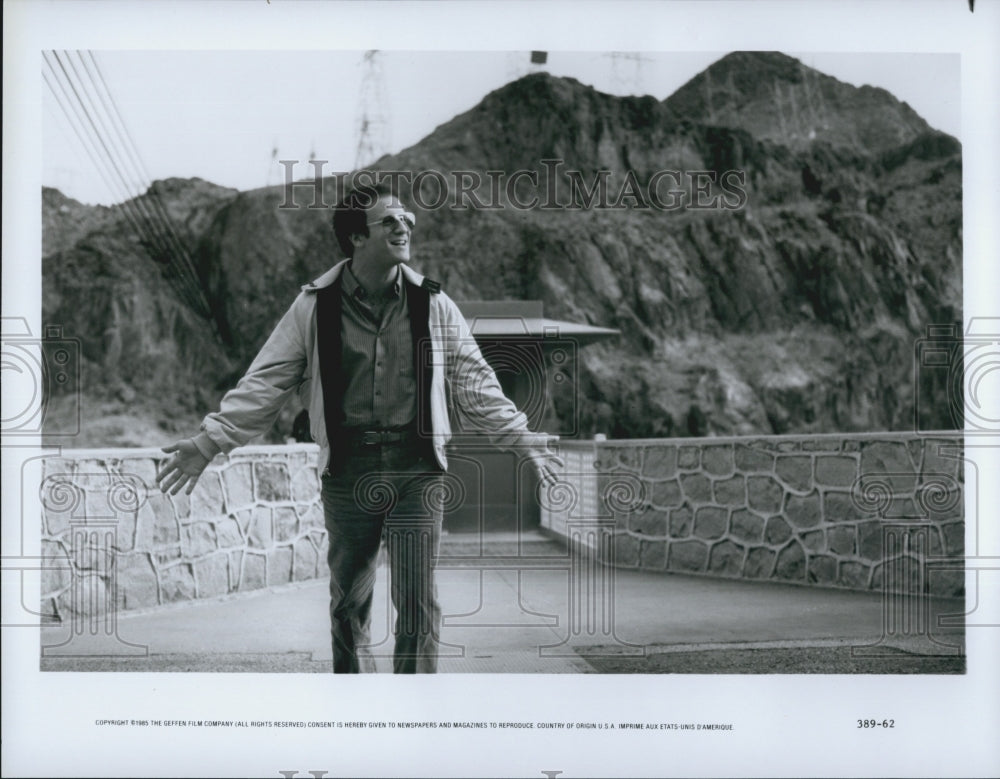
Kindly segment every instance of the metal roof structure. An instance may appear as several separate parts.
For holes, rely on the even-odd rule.
[[[620,330],[545,318],[542,301],[474,301],[456,302],[465,317],[472,333],[477,339],[500,340],[543,340],[547,338],[571,338],[581,345],[620,336]]]

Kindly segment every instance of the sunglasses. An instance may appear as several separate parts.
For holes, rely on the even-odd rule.
[[[412,231],[415,226],[415,215],[410,212],[402,212],[404,213],[388,214],[381,219],[365,223],[370,227],[374,225],[379,224],[388,229],[394,229],[397,223],[401,223],[408,229]]]

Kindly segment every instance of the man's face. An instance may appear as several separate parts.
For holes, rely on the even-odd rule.
[[[413,218],[403,207],[399,200],[389,195],[384,195],[366,212],[369,234],[368,238],[355,239],[355,258],[388,266],[403,262],[408,262],[410,258],[410,242]]]

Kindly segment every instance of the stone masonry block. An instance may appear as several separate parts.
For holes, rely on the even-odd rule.
[[[775,569],[775,576],[780,579],[790,581],[800,581],[805,579],[806,571],[806,560],[803,548],[798,542],[793,541],[779,551],[777,563]]]
[[[736,469],[745,473],[761,473],[773,471],[775,460],[774,455],[767,451],[752,445],[736,444],[734,451]]]
[[[941,484],[925,483],[918,488],[917,500],[921,508],[925,510],[929,518],[936,523],[940,523],[962,518],[964,514],[964,495],[962,489],[947,490],[941,489]]]
[[[54,511],[47,508],[43,505],[44,526],[49,536],[54,537],[58,537],[70,531],[70,513],[67,511]]]
[[[697,509],[695,516],[694,533],[697,537],[708,540],[721,538],[726,533],[728,513],[726,509],[710,506]]]
[[[911,460],[906,445],[900,442],[884,441],[867,441],[862,444],[860,467],[860,476],[866,476],[888,474],[915,474],[916,469]]]
[[[234,592],[238,590],[240,586],[240,580],[243,568],[243,561],[246,554],[243,550],[233,550],[228,552],[229,572],[229,588],[230,592]]]
[[[763,548],[753,548],[748,551],[746,563],[744,567],[744,575],[749,578],[758,579],[765,579],[771,577],[776,557],[776,552]]]
[[[222,549],[243,548],[246,543],[239,524],[235,518],[231,517],[227,517],[218,521],[215,526],[218,543],[218,547]]]
[[[823,555],[809,557],[807,565],[807,578],[809,582],[813,582],[824,585],[831,585],[836,583],[838,572],[838,562],[834,557]]]
[[[278,502],[291,500],[291,485],[288,470],[284,463],[278,462],[255,462],[254,467],[254,472],[256,492],[256,497],[259,501],[270,502]]]
[[[749,511],[744,509],[733,511],[730,521],[730,534],[735,540],[751,543],[759,543],[763,540],[765,520]]]
[[[841,450],[841,439],[832,438],[813,438],[802,441],[801,446],[801,451],[822,452],[836,452]]]
[[[953,440],[945,439],[927,439],[923,441],[923,465],[921,469],[922,473],[936,473],[946,475],[957,480],[962,477],[962,461],[960,456],[964,448],[960,437]]]
[[[292,473],[291,491],[293,500],[306,502],[314,500],[319,497],[320,486],[317,474],[317,469],[312,467],[308,468],[293,468]]]
[[[771,476],[752,476],[747,478],[747,491],[748,505],[756,511],[767,514],[774,513],[780,511],[784,491],[781,485]]]
[[[183,563],[174,565],[161,569],[159,578],[160,584],[160,603],[168,603],[194,599],[196,595],[195,582],[191,566]]]
[[[964,582],[964,571],[952,569],[932,569],[927,572],[929,595],[937,597],[963,597],[965,593]]]
[[[638,567],[640,545],[639,541],[636,537],[625,534],[617,534],[613,537],[614,547],[614,552],[615,566],[633,568]]]
[[[324,532],[320,537],[312,534],[310,536],[317,549],[319,560],[319,569],[320,575],[329,576],[329,570],[327,560],[329,549],[329,540],[328,535]]]
[[[704,542],[696,540],[690,540],[671,543],[668,555],[668,568],[673,571],[702,572],[705,568],[708,556],[708,547]]]
[[[261,549],[266,549],[270,547],[273,541],[271,515],[271,509],[266,507],[255,507],[250,524],[248,536],[250,546]]]
[[[863,514],[852,495],[846,492],[825,492],[823,496],[823,517],[826,522],[833,523],[856,521],[863,518]]]
[[[711,483],[709,479],[700,474],[683,474],[680,478],[682,489],[686,498],[692,503],[706,503],[711,501]]]
[[[817,456],[815,465],[816,479],[817,484],[824,486],[837,487],[849,487],[854,484],[858,477],[858,463],[854,457],[829,454]]]
[[[678,481],[675,479],[672,480],[647,484],[645,490],[647,494],[651,495],[651,503],[655,506],[662,508],[667,508],[681,505],[683,497]]]
[[[666,567],[667,553],[667,543],[664,541],[642,541],[640,547],[640,560],[639,564],[640,568],[650,570],[662,570]]]
[[[946,555],[951,556],[960,556],[964,554],[965,527],[962,521],[943,524],[941,527],[941,531],[944,538],[945,550]]]
[[[785,515],[793,526],[800,529],[816,527],[822,522],[822,514],[820,498],[817,492],[804,496],[789,495],[786,500]]]
[[[678,455],[676,446],[652,446],[647,448],[643,460],[642,477],[657,479],[667,479],[672,478],[676,475]]]
[[[124,610],[149,607],[159,605],[159,589],[156,573],[148,554],[133,553],[126,556],[122,561],[119,567],[117,583],[118,587],[119,607]]]
[[[235,517],[245,538],[249,536],[252,520],[254,516],[254,509],[243,509],[235,512]]]
[[[308,538],[304,537],[296,542],[294,546],[293,577],[295,581],[300,581],[315,578],[317,571],[317,567],[318,559],[315,547]]]
[[[265,587],[267,583],[266,577],[267,565],[267,557],[262,553],[255,553],[249,552],[244,556],[242,572],[239,585],[239,589],[243,591],[259,589]]]
[[[783,483],[792,489],[803,492],[812,489],[812,458],[808,456],[796,455],[787,455],[778,458],[776,464],[776,473]]]
[[[70,557],[65,547],[60,543],[42,539],[41,544],[41,552],[44,568],[41,573],[41,592],[43,596],[50,595],[60,592],[69,586],[72,581],[72,565]]]
[[[880,520],[860,522],[856,527],[857,531],[858,554],[862,559],[872,562],[880,562],[883,555],[883,528]]]
[[[118,514],[118,521],[115,530],[115,534],[114,546],[116,550],[123,552],[129,552],[135,549],[137,534],[137,529],[138,511],[127,511]]]
[[[273,519],[273,523],[275,535],[275,540],[279,542],[288,541],[294,539],[297,534],[298,519],[296,513],[292,507],[278,507],[274,509]]]
[[[629,515],[629,529],[635,533],[645,536],[666,537],[668,516],[666,511],[655,509],[646,509],[648,510],[634,512]]]
[[[73,533],[70,550],[74,566],[79,570],[91,572],[101,576],[109,576],[114,568],[117,556],[112,548],[108,548],[104,542],[104,534],[99,532],[96,536],[92,533],[82,534]]]
[[[728,540],[724,540],[714,545],[711,549],[709,563],[709,571],[714,574],[725,576],[738,576],[741,572],[743,565],[744,551],[742,547]]]
[[[300,511],[300,525],[303,529],[310,528],[316,528],[325,529],[325,524],[323,508],[320,504],[316,503],[311,505],[303,511]]]
[[[109,602],[107,581],[99,575],[87,573],[79,576],[72,587],[64,591],[56,598],[57,611],[61,618],[84,616],[98,616],[104,614],[108,611]]]
[[[619,447],[617,450],[617,461],[620,468],[633,473],[640,473],[642,462],[642,449],[637,447]]]
[[[681,446],[678,451],[678,467],[684,469],[697,469],[700,465],[700,452],[699,448],[691,446]]]
[[[685,505],[670,511],[670,518],[669,529],[671,538],[687,538],[691,533],[693,525],[693,512],[689,506]]]
[[[197,598],[213,597],[229,593],[229,581],[228,556],[224,554],[216,554],[196,562],[193,566],[197,590]]]
[[[158,570],[162,567],[171,565],[182,559],[181,548],[180,542],[175,545],[161,548],[152,552],[152,557]]]
[[[150,495],[146,503],[138,511],[135,550],[140,551],[151,551],[163,546],[177,543],[180,539],[180,534],[178,522],[173,505],[165,495],[161,494]]]
[[[852,561],[845,561],[840,563],[837,583],[841,586],[853,589],[864,590],[869,589],[868,582],[870,574],[870,568],[864,564]]]
[[[745,479],[742,475],[737,475],[730,478],[717,480],[714,484],[715,502],[724,506],[741,506],[746,505],[747,499],[747,495]]]
[[[702,454],[702,467],[706,472],[716,476],[730,476],[734,471],[735,466],[734,459],[734,454],[732,445],[713,445],[704,447]]]
[[[792,530],[786,521],[780,517],[773,517],[767,520],[765,531],[765,539],[768,544],[775,546],[785,543],[792,535]]]
[[[217,516],[224,513],[223,499],[220,476],[216,470],[207,470],[198,481],[190,497],[190,514],[193,519],[200,520]]]
[[[197,522],[185,527],[182,542],[182,553],[185,558],[194,558],[201,557],[211,554],[218,548],[215,530],[212,524],[208,522]]]
[[[827,545],[830,552],[837,555],[854,555],[856,551],[856,535],[855,530],[851,525],[829,528],[827,535]]]
[[[292,581],[292,572],[293,554],[291,546],[279,546],[274,548],[268,553],[267,566],[267,586],[274,586]]]
[[[183,490],[175,495],[170,495],[169,499],[173,505],[174,515],[182,522],[186,521],[191,515],[191,504],[190,497]]]
[[[804,549],[810,553],[816,553],[825,551],[826,547],[826,536],[823,529],[802,533],[801,539]]]
[[[155,481],[158,469],[157,461],[149,457],[144,457],[125,460],[121,463],[121,472],[124,474],[130,474],[136,476],[142,483],[145,486],[147,494],[160,491]]]
[[[222,472],[222,480],[225,491],[226,508],[231,513],[245,507],[251,507],[254,503],[251,462],[238,462],[229,464]]]
[[[944,555],[942,543],[942,534],[939,527],[933,525],[927,528],[928,532],[928,554],[933,558],[939,558]]]
[[[922,591],[923,577],[921,571],[921,563],[917,557],[908,555],[900,555],[872,567],[871,589],[889,593],[905,593],[917,596],[925,595]]]

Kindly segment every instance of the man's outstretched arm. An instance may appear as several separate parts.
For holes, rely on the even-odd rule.
[[[200,451],[191,439],[184,439],[162,448],[165,453],[171,453],[171,457],[166,460],[157,474],[156,480],[162,492],[176,495],[187,487],[186,494],[190,495],[200,476],[211,460]]]
[[[529,430],[527,418],[504,393],[494,371],[483,356],[463,317],[455,306],[449,321],[449,330],[453,335],[449,365],[449,379],[451,386],[452,409],[459,432],[472,432],[486,434],[494,444],[503,449],[523,451],[526,457],[532,461],[543,484],[550,485],[556,481],[555,471],[563,466],[563,461],[551,447],[558,441],[558,436]]]
[[[170,455],[158,471],[157,482],[163,493],[177,494],[182,490],[190,495],[204,470],[216,454],[230,451],[269,430],[284,404],[304,380],[307,363],[307,355],[304,322],[308,315],[301,295],[275,328],[237,386],[223,397],[219,411],[208,415],[203,422],[201,432],[192,438],[182,439],[162,449]]]

